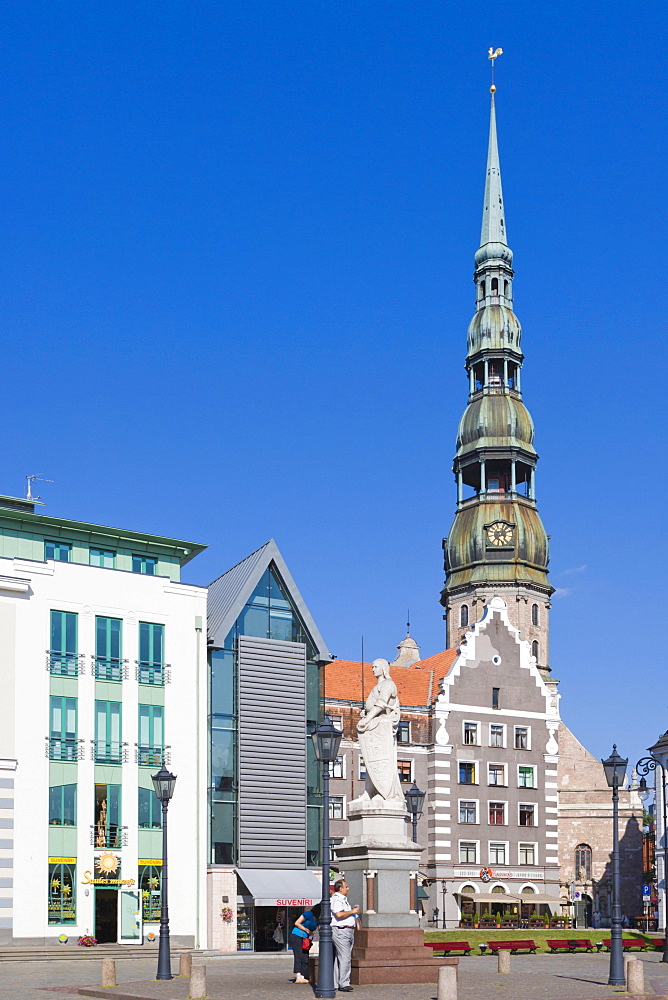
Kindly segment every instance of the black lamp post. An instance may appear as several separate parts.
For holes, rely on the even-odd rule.
[[[661,760],[653,756],[648,756],[640,759],[636,765],[636,771],[643,776],[640,781],[640,797],[644,800],[647,796],[647,783],[644,776],[659,767],[662,774],[661,796],[662,802],[664,860],[664,927],[665,937],[662,963],[668,963],[668,900],[666,896],[666,881],[668,877],[668,837],[666,791],[666,770]]]
[[[167,843],[167,813],[169,802],[172,797],[176,780],[176,776],[167,770],[163,760],[160,771],[152,776],[155,793],[162,805],[162,863],[161,886],[161,909],[159,943],[157,975],[156,980],[169,980],[173,978],[171,971],[168,902],[168,866]]]
[[[414,781],[412,787],[405,793],[405,797],[408,809],[411,816],[412,826],[412,841],[417,844],[417,825],[419,817],[422,815],[425,795],[418,787]],[[417,874],[416,871],[415,884],[415,913],[419,914],[419,890]]]
[[[322,876],[322,895],[319,925],[319,943],[318,978],[315,997],[331,1000],[336,997],[333,970],[333,947],[331,921],[331,910],[329,889],[330,875],[329,796],[329,766],[338,756],[342,736],[342,732],[335,728],[328,714],[311,735],[317,760],[322,762],[323,793]]]
[[[608,985],[625,985],[620,899],[619,837],[618,826],[618,812],[619,788],[624,782],[628,760],[621,757],[617,752],[616,745],[613,745],[613,751],[610,757],[602,761],[608,785],[612,788],[613,806],[613,841],[612,864],[613,888],[611,936],[610,953],[610,965]]]

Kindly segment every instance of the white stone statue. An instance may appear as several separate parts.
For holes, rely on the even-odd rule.
[[[359,742],[367,774],[365,791],[361,797],[362,800],[370,799],[376,802],[392,800],[406,806],[399,780],[397,766],[397,750],[395,737],[400,717],[400,706],[396,685],[391,679],[388,661],[381,658],[373,661],[373,672],[378,681],[368,696],[357,727]]]

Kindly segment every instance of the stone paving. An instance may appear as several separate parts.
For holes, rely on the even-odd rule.
[[[496,971],[496,959],[490,956],[462,958],[460,963],[459,1000],[566,1000],[596,1000],[601,997],[630,996],[625,991],[607,986],[609,955],[569,955],[512,956],[511,974],[501,976]],[[0,1000],[62,1000],[67,996],[103,996],[151,1000],[187,1000],[189,980],[155,982],[155,958],[146,959],[118,960],[116,964],[118,987],[103,991],[100,986],[101,960],[6,962],[0,967]],[[207,965],[207,990],[210,1000],[292,1000],[296,995],[311,1000],[313,995],[310,986],[298,986],[292,982],[292,957],[285,955],[215,957],[195,960]],[[354,992],[362,1000],[435,1000],[436,984],[410,985],[357,987]],[[660,964],[661,954],[635,954],[645,965],[646,998],[668,998],[668,966]],[[179,971],[177,959],[172,968]]]

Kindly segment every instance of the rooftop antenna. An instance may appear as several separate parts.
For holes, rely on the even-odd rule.
[[[407,609],[407,621],[406,625],[407,631],[407,637],[409,637],[410,633],[410,611],[411,610]]]
[[[26,475],[27,485],[26,500],[31,501],[41,501],[41,496],[34,496],[32,492],[32,486],[33,482],[38,481],[53,483],[54,481],[44,478],[41,474]]]
[[[503,54],[503,49],[490,47],[488,51],[488,59],[491,60],[491,85],[490,92],[493,94],[497,90],[494,82],[494,75],[495,61],[497,57]]]

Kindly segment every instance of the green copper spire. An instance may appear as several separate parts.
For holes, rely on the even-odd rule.
[[[507,246],[507,242],[500,167],[497,136],[494,87],[491,98],[490,121],[486,179],[480,245],[482,247],[490,243],[500,243]]]

